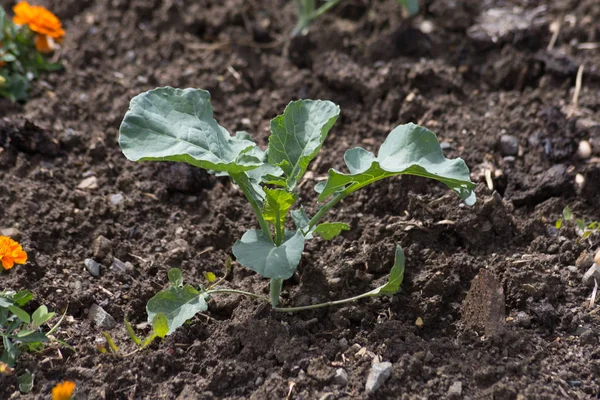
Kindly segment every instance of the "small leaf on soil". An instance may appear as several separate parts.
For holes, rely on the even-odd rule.
[[[167,318],[168,330],[167,335],[172,333],[199,312],[207,311],[208,306],[206,302],[205,295],[189,285],[181,287],[171,287],[164,291],[158,293],[147,302],[148,323],[152,324],[156,315],[160,313],[165,314]]]
[[[388,296],[392,296],[398,292],[402,283],[404,275],[405,265],[405,256],[403,251],[400,245],[396,245],[394,264],[390,272],[389,280],[386,284],[382,286],[377,288],[370,292],[374,296],[384,295]]]
[[[183,284],[183,278],[182,271],[177,268],[173,268],[168,271],[168,277],[169,281],[173,286],[177,287],[181,287]]]
[[[22,393],[28,393],[32,390],[34,382],[34,378],[30,371],[28,370],[27,369],[25,373],[18,377],[19,389]]]
[[[312,233],[320,236],[326,240],[330,240],[338,236],[342,231],[346,231],[350,230],[349,226],[345,223],[335,222],[337,223],[325,223],[319,224]]]
[[[154,316],[154,318],[152,324],[153,330],[156,335],[161,338],[164,338],[169,332],[168,322],[167,317],[164,313],[159,313]]]
[[[288,279],[293,275],[300,261],[304,245],[304,236],[300,230],[293,232],[286,232],[285,240],[280,246],[276,246],[262,231],[250,230],[243,235],[242,238],[235,243],[232,250],[237,259],[240,264],[257,272],[263,277],[273,279]]]

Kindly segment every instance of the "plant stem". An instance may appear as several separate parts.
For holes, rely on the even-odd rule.
[[[269,227],[262,214],[261,208],[246,184],[247,177],[240,174],[230,175],[231,179],[239,186],[250,203],[254,211],[262,231],[268,237],[271,242],[273,242],[273,238],[270,231]]]
[[[274,308],[278,305],[279,301],[279,297],[282,289],[283,283],[283,279],[274,279],[274,278],[270,280],[270,301],[273,308]]]
[[[273,307],[273,311],[284,312],[290,312],[288,313],[310,310],[332,306],[339,305],[355,301],[360,299],[369,297],[373,297],[373,293],[374,292],[370,291],[357,296],[340,300],[323,303],[316,304],[312,305],[298,307],[284,308]]]
[[[311,230],[329,210],[333,207],[339,202],[351,193],[346,193],[346,191],[342,191],[336,195],[317,212],[309,222],[309,223],[306,229],[309,233]]]
[[[265,302],[270,302],[268,301],[270,300],[263,296],[255,294],[251,292],[244,291],[232,289],[216,289],[212,290],[209,290],[205,292],[205,293],[210,295],[218,293],[243,295],[261,300]]]

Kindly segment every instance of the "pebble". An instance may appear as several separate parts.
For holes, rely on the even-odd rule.
[[[579,144],[577,152],[577,156],[582,159],[588,159],[591,157],[592,153],[592,148],[590,143],[586,140],[583,140],[579,142]]]
[[[261,386],[264,382],[264,378],[263,378],[259,376],[259,377],[256,378],[255,382],[255,386]]]
[[[81,181],[77,187],[78,189],[82,189],[93,190],[98,188],[98,181],[96,177],[95,176],[91,176],[87,178],[86,178],[82,181]]]
[[[525,328],[526,328],[530,327],[531,323],[531,317],[526,313],[522,311],[521,311],[519,312],[518,312],[514,319],[516,324]]]
[[[583,276],[583,282],[585,283],[591,280],[593,284],[593,279],[591,278],[595,278],[598,281],[600,281],[600,267],[598,264],[594,263]]]
[[[462,383],[459,381],[455,381],[450,387],[448,391],[447,398],[450,399],[458,399],[461,397],[462,393]]]
[[[92,304],[89,310],[88,317],[96,326],[97,328],[101,329],[105,329],[109,330],[114,328],[117,324],[113,317],[104,310],[103,308],[96,304]]]
[[[0,235],[9,237],[10,238],[16,241],[19,241],[22,237],[22,232],[17,229],[13,227],[7,227],[9,228],[4,228],[0,229]]]
[[[335,373],[335,375],[332,380],[333,384],[341,386],[346,386],[348,383],[348,375],[346,371],[342,368],[338,368]]]
[[[392,373],[392,363],[388,362],[374,362],[369,373],[365,387],[368,394],[374,393],[376,391],[384,384],[386,380],[390,378]]]
[[[114,259],[113,257],[113,262],[111,268],[112,271],[117,273],[120,274],[126,274],[127,272],[127,268],[125,263],[115,257]]]
[[[346,338],[343,338],[339,339],[339,345],[342,347],[347,347],[349,343],[347,339]]]
[[[499,147],[500,151],[503,156],[514,156],[518,155],[519,145],[518,139],[511,135],[501,135],[499,143]]]
[[[124,197],[125,196],[121,193],[117,193],[110,196],[110,202],[114,205],[118,205],[123,201]]]
[[[112,247],[112,242],[107,238],[101,235],[94,240],[92,247],[92,254],[95,259],[101,259],[105,257],[111,251]]]
[[[577,259],[575,265],[582,270],[590,268],[591,266],[594,262],[594,258],[592,254],[586,251],[583,251]]]
[[[92,276],[97,277],[100,275],[100,264],[90,258],[84,259],[84,263],[85,267]]]

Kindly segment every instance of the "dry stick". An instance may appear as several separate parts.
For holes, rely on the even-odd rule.
[[[584,69],[584,65],[582,63],[579,67],[576,78],[575,90],[574,91],[572,102],[572,108],[570,114],[569,112],[569,117],[571,117],[576,113],[578,106],[578,101],[581,90],[582,84],[582,78]]]
[[[560,33],[563,20],[562,16],[554,22],[557,24],[550,41],[547,47],[547,51],[551,51],[554,47],[558,38],[559,34]]]

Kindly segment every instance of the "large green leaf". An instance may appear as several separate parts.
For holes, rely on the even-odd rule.
[[[397,245],[395,252],[395,257],[394,264],[390,272],[389,280],[386,284],[368,292],[374,296],[386,295],[387,296],[392,296],[398,292],[402,283],[404,275],[405,263],[405,256],[403,251],[400,245]]]
[[[283,113],[271,121],[271,135],[269,139],[268,160],[269,164],[280,166],[285,173],[288,190],[293,190],[305,172],[310,162],[316,155],[320,149],[329,131],[339,116],[339,107],[330,101],[312,100],[297,100],[289,103]]]
[[[319,202],[338,192],[343,191],[348,194],[375,181],[392,176],[404,174],[416,175],[437,180],[445,184],[452,189],[469,205],[473,205],[476,199],[474,191],[475,185],[470,179],[469,170],[464,161],[460,158],[450,160],[445,158],[434,133],[420,126],[411,123],[396,127],[388,136],[380,148],[378,157],[364,149],[359,147],[348,150],[344,157],[351,174],[345,174],[330,168],[328,179],[324,185],[317,185],[316,190],[320,192]]]
[[[265,188],[264,191],[266,196],[262,212],[264,219],[269,223],[276,224],[278,220],[280,225],[285,223],[286,216],[289,210],[296,200],[296,196],[293,194],[281,189],[271,189]]]
[[[156,161],[179,161],[210,170],[228,173],[238,173],[256,168],[262,164],[260,157],[261,152],[247,134],[241,133],[233,137],[213,119],[213,110],[211,105],[209,92],[199,89],[176,89],[169,86],[148,91],[133,98],[120,128],[119,142],[123,152],[128,159],[135,161],[151,160]]]
[[[240,240],[235,243],[232,250],[238,261],[242,265],[255,271],[265,278],[278,279],[288,279],[293,275],[300,261],[304,247],[304,236],[300,230],[290,233],[286,233],[286,239],[280,246],[276,246],[262,231],[250,230],[245,233]]]
[[[153,324],[156,314],[163,314],[166,316],[168,325],[168,334],[172,333],[199,312],[207,311],[208,307],[206,300],[206,295],[189,285],[181,287],[171,287],[164,291],[158,293],[148,301],[147,305],[148,323]]]

